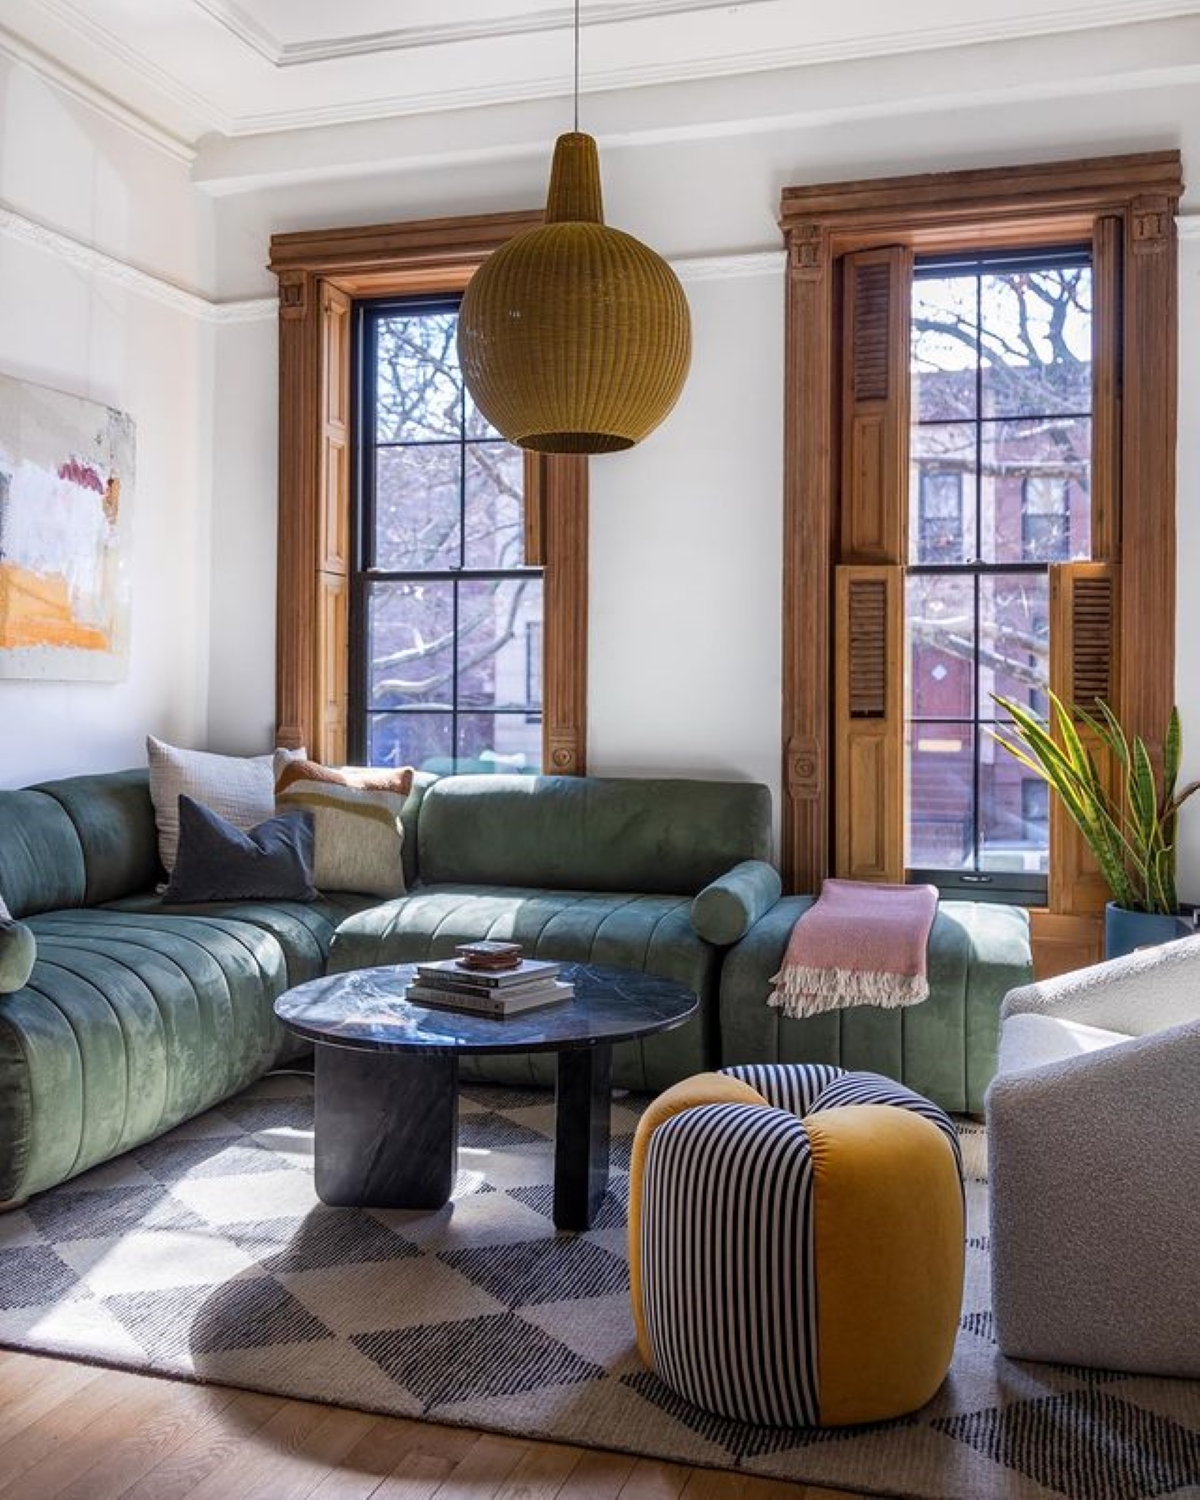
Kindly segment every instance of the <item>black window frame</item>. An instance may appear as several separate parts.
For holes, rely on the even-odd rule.
[[[373,372],[377,369],[378,325],[390,316],[457,313],[463,298],[460,294],[421,294],[357,300],[353,305],[351,336],[351,493],[353,505],[350,543],[347,750],[353,763],[370,764],[370,719],[401,716],[450,718],[451,774],[459,770],[459,719],[475,714],[512,717],[526,724],[543,723],[544,702],[500,709],[460,704],[457,662],[454,675],[449,708],[371,708],[370,703],[370,597],[373,584],[418,581],[453,584],[456,651],[460,584],[525,578],[544,583],[545,567],[528,565],[512,568],[480,568],[463,565],[437,569],[378,568],[375,562],[375,453],[386,447],[418,446],[419,441],[378,441]],[[446,441],[465,451],[469,443],[498,440],[460,438]],[[465,518],[465,477],[460,477],[459,496],[460,514]],[[532,775],[544,771],[540,762],[529,770]]]

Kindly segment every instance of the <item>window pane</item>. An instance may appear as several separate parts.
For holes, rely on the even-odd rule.
[[[906,603],[909,659],[909,717],[955,719],[974,716],[974,584],[972,578],[920,574],[908,576],[906,587]]]
[[[536,681],[531,681],[531,626],[539,633],[542,619],[542,585],[540,579],[501,580],[466,582],[459,585],[459,703],[463,709],[504,707],[528,710],[541,707],[540,650],[536,662]]]
[[[458,749],[460,771],[491,771],[511,773],[536,773],[540,768],[541,746],[541,723],[538,717],[530,719],[519,713],[467,713],[459,716]]]
[[[1037,790],[1045,791],[1045,784],[1033,776],[985,733],[981,743],[980,809],[981,825],[980,869],[1042,875],[1048,871],[1049,838],[1048,823],[1048,805]]]
[[[374,566],[389,571],[443,570],[460,564],[460,506],[461,450],[457,445],[421,444],[376,450],[376,473]]]
[[[1044,706],[1049,667],[1049,581],[1047,572],[1032,574],[990,575],[980,578],[980,717],[986,721],[1000,717],[992,695],[1004,696],[1041,713]]]
[[[449,713],[416,713],[372,715],[369,720],[369,763],[378,766],[412,766],[418,769],[444,774],[453,770],[453,718]]]
[[[454,583],[384,582],[371,585],[368,605],[369,709],[394,708],[415,704],[452,708],[454,681]]]
[[[935,869],[959,869],[972,867],[974,842],[973,799],[973,761],[974,731],[970,723],[910,724],[908,733],[907,766],[909,807],[907,864],[911,867]]]
[[[915,419],[919,422],[969,420],[976,416],[976,307],[977,283],[975,275],[948,277],[921,277],[914,282],[912,308],[912,359]]]
[[[1073,267],[986,274],[981,279],[982,327],[982,397],[984,417],[1087,412],[1091,409],[1091,322],[1092,288],[1090,267]]]
[[[420,313],[383,318],[378,322],[375,376],[376,435],[379,442],[459,441],[462,428],[462,386],[455,345],[457,313],[451,312],[438,314]]]
[[[476,406],[469,391],[464,387],[465,417],[465,434],[468,440],[500,439],[500,433],[487,420]]]
[[[976,552],[976,428],[965,423],[914,427],[911,437],[909,560],[912,564],[952,564],[975,560]]]
[[[1026,561],[1046,562],[1088,558],[1091,545],[1090,491],[1091,421],[1082,418],[991,422],[982,423],[982,507],[985,560],[1003,563]]]
[[[517,567],[524,565],[524,463],[522,451],[506,442],[470,444],[465,449],[466,520],[465,565],[470,568],[488,569]]]

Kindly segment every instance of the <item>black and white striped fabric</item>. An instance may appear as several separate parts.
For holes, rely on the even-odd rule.
[[[707,1105],[685,1111],[657,1127],[651,1139],[645,1169],[641,1245],[645,1278],[643,1311],[657,1371],[666,1383],[698,1407],[737,1420],[775,1427],[810,1426],[818,1422],[813,1234],[812,1162],[806,1128],[792,1113],[750,1105]]]
[[[822,1092],[834,1082],[846,1074],[846,1070],[835,1065],[817,1064],[749,1064],[728,1067],[721,1070],[723,1075],[738,1079],[753,1088],[774,1107],[787,1110],[801,1119],[811,1111]]]
[[[963,1173],[961,1150],[958,1134],[948,1115],[937,1105],[907,1087],[876,1073],[860,1071],[849,1072],[843,1071],[839,1077],[831,1081],[818,1095],[811,1106],[811,1112],[819,1112],[850,1105],[886,1105],[906,1109],[927,1119],[939,1129],[951,1145],[961,1180]]]

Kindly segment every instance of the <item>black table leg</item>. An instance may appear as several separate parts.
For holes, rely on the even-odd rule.
[[[457,1145],[457,1058],[453,1056],[371,1052],[317,1044],[315,1068],[315,1185],[318,1196],[328,1205],[435,1210],[450,1200],[455,1176]]]
[[[554,1209],[554,1225],[561,1230],[581,1231],[590,1227],[607,1189],[609,1164],[612,1046],[600,1044],[588,1048],[562,1051],[558,1054],[557,1075]]]

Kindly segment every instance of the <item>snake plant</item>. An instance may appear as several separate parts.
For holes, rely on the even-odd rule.
[[[1056,792],[1092,851],[1115,902],[1128,910],[1173,915],[1178,909],[1175,882],[1177,815],[1184,802],[1200,788],[1198,781],[1177,789],[1182,753],[1182,738],[1178,711],[1173,707],[1163,745],[1161,779],[1145,741],[1139,736],[1129,737],[1109,705],[1097,699],[1095,714],[1067,706],[1051,692],[1052,715],[1049,724],[1012,700],[996,696],[995,701],[1011,718],[1007,734],[993,730],[993,738],[1027,768],[1043,779]],[[1110,790],[1081,734],[1080,723],[1112,755],[1115,791]]]

